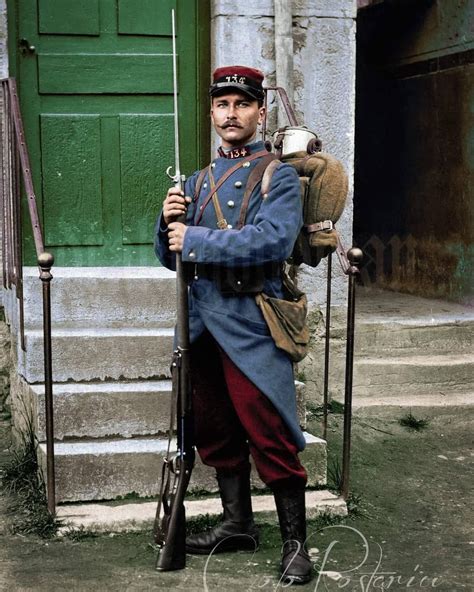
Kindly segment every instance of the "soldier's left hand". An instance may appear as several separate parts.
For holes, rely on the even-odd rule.
[[[168,237],[169,247],[170,251],[177,252],[182,252],[183,248],[184,238],[187,228],[187,226],[179,222],[173,222],[168,225]]]

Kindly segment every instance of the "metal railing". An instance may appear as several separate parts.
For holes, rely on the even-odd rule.
[[[39,271],[39,277],[42,283],[45,404],[47,462],[47,501],[50,514],[55,515],[54,427],[53,418],[51,321],[51,302],[50,285],[52,277],[51,271],[54,261],[53,255],[45,251],[43,236],[36,199],[15,78],[1,79],[2,118],[1,145],[2,178],[0,185],[0,205],[2,213],[2,247],[3,281],[4,288],[10,290],[15,287],[19,310],[19,331],[21,348],[26,352],[23,288],[22,225],[21,189],[23,188],[26,195]]]
[[[347,313],[345,373],[344,404],[343,440],[341,487],[340,492],[345,501],[349,496],[350,461],[352,416],[352,394],[354,349],[355,319],[356,276],[360,273],[359,266],[362,261],[363,253],[359,248],[353,247],[346,252],[339,236],[336,254],[343,272],[348,276],[348,290]],[[330,352],[331,306],[332,264],[332,256],[331,252],[328,256],[327,271],[326,319],[325,336],[325,348],[323,406],[323,439],[327,441],[327,434],[329,399],[329,374]]]

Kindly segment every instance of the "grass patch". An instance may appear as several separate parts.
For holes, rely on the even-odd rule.
[[[70,527],[63,532],[63,537],[75,542],[80,542],[98,537],[98,533],[92,531],[87,529],[82,525],[79,527]]]
[[[206,531],[210,530],[222,522],[222,515],[213,515],[205,514],[191,518],[186,521],[186,529],[188,535],[195,534]]]
[[[362,497],[358,494],[354,492],[350,492],[347,500],[346,501],[348,513],[350,517],[355,517],[366,516],[366,514],[362,508]]]
[[[317,405],[309,401],[306,404],[307,421],[309,421],[322,418],[324,414],[324,405]],[[344,405],[337,401],[333,400],[328,403],[327,411],[328,409],[328,414],[344,414]]]
[[[340,492],[342,487],[342,465],[340,459],[338,457],[331,459],[328,463],[327,471],[328,477],[328,488],[337,492]]]
[[[32,430],[24,438],[21,448],[17,451],[13,451],[13,459],[3,468],[0,483],[2,488],[8,495],[8,504],[12,521],[11,529],[13,533],[28,534],[35,534],[43,538],[51,538],[56,534],[59,524],[48,512],[46,494],[44,482],[40,475],[37,459],[37,446]]]
[[[399,424],[404,427],[412,431],[421,431],[427,428],[429,424],[429,420],[425,418],[418,419],[410,412],[398,420]]]
[[[304,383],[306,383],[307,379],[306,375],[304,371],[305,370],[299,370],[294,374],[296,374],[295,377],[297,381]]]
[[[328,408],[329,412],[333,414],[344,414],[344,404],[338,401],[334,400],[333,400],[329,402]]]
[[[314,529],[316,531],[326,527],[330,526],[344,522],[345,518],[346,517],[342,516],[334,515],[328,512],[324,512],[316,517],[308,520],[308,528]]]

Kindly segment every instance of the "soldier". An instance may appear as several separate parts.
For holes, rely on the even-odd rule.
[[[224,514],[223,522],[210,531],[187,537],[186,552],[196,554],[255,548],[258,544],[258,532],[254,523],[251,504],[249,451],[260,477],[274,494],[283,542],[281,568],[286,583],[305,583],[311,579],[312,565],[306,550],[305,487],[307,476],[297,454],[306,445],[297,418],[293,366],[287,355],[275,346],[261,312],[255,301],[255,294],[262,291],[273,297],[282,298],[281,266],[290,255],[302,223],[299,177],[290,165],[280,164],[273,174],[269,192],[262,196],[259,181],[270,158],[262,142],[256,139],[257,128],[265,116],[262,71],[242,66],[217,68],[210,88],[212,124],[222,141],[217,156],[207,168],[192,175],[185,183],[184,193],[173,187],[168,191],[156,229],[155,251],[166,268],[174,269],[174,254],[178,251],[191,269],[189,297],[192,381],[196,447],[203,462],[215,468]],[[186,211],[186,225],[175,220]]]

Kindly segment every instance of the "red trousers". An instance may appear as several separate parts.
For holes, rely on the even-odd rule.
[[[191,366],[193,389],[194,426],[197,449],[204,464],[209,465],[220,471],[237,472],[248,467],[250,451],[260,477],[266,485],[272,486],[289,479],[305,484],[307,479],[306,472],[299,460],[296,447],[287,426],[271,402],[235,365],[209,334],[205,332],[191,347]]]

